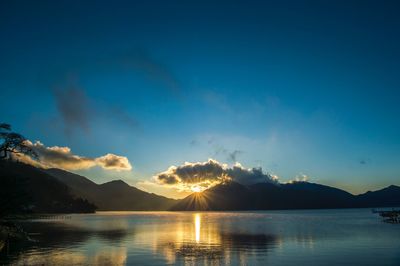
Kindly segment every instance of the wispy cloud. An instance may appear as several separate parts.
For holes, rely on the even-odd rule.
[[[235,162],[237,162],[237,159],[238,155],[239,155],[243,153],[243,151],[239,150],[235,150],[233,151],[228,153],[228,157],[230,161]]]
[[[57,108],[61,118],[64,123],[67,134],[70,134],[73,129],[79,129],[87,132],[89,131],[90,117],[92,116],[93,112],[89,105],[89,100],[84,91],[76,87],[72,87],[64,90],[58,89],[54,91],[55,100]]]
[[[371,163],[371,159],[367,158],[364,158],[359,160],[359,164],[364,165],[370,164]]]
[[[38,154],[39,160],[34,160],[27,156],[18,154],[17,159],[23,162],[43,168],[59,168],[67,170],[76,170],[87,169],[98,166],[106,170],[127,171],[131,170],[132,167],[127,157],[117,155],[109,153],[103,156],[94,158],[81,156],[72,153],[71,149],[68,147],[64,147],[56,146],[48,147],[39,141],[33,143],[27,139],[26,145],[29,146]]]
[[[71,86],[61,89],[54,90],[54,95],[56,106],[66,134],[70,135],[78,131],[89,133],[91,132],[91,126],[94,121],[102,120],[106,122],[112,121],[131,128],[136,128],[138,124],[137,120],[134,118],[122,108],[105,105],[101,105],[89,98],[83,88],[76,86]]]
[[[120,125],[138,129],[139,122],[136,117],[131,114],[122,106],[115,107],[106,102],[100,102],[87,93],[89,88],[81,86],[78,81],[83,77],[97,73],[101,74],[119,71],[133,75],[140,75],[150,81],[158,84],[157,88],[168,92],[172,97],[176,97],[180,95],[181,87],[181,83],[170,67],[169,67],[145,49],[139,48],[134,48],[127,52],[121,53],[108,54],[94,58],[72,58],[69,63],[60,67],[56,63],[53,67],[52,78],[49,78],[47,72],[40,75],[46,82],[40,85],[48,86],[53,93],[56,107],[58,112],[57,121],[61,121],[66,134],[71,135],[77,131],[90,133],[95,120],[100,120],[107,123],[111,121],[115,121]],[[109,88],[117,92],[118,88]]]
[[[232,163],[236,163],[238,160],[238,156],[244,153],[244,151],[236,149],[232,150],[229,149],[224,147],[224,146],[217,144],[213,144],[214,152],[214,156],[218,156],[221,155],[225,156],[226,160]],[[208,142],[211,143],[210,146],[212,143],[212,142]]]
[[[170,68],[165,64],[158,60],[147,51],[143,49],[134,49],[133,51],[120,57],[117,57],[109,62],[116,64],[116,66],[121,65],[130,68],[135,71],[138,71],[145,75],[149,79],[159,82],[163,84],[165,88],[169,89],[172,93],[179,93],[181,88],[180,82],[176,76]]]
[[[220,110],[226,113],[234,113],[234,109],[232,107],[228,102],[225,96],[214,91],[206,91],[203,98],[205,102],[211,106]]]

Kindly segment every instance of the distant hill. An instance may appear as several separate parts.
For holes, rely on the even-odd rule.
[[[358,206],[365,207],[380,207],[384,206],[389,207],[399,207],[400,205],[400,187],[398,186],[392,185],[383,189],[379,190],[373,192],[369,191],[363,194],[356,196]]]
[[[116,180],[99,185],[82,176],[58,169],[48,169],[44,171],[64,183],[71,188],[73,194],[80,197],[85,198],[94,203],[98,206],[99,210],[113,210],[117,211],[138,210],[167,210],[177,203],[177,200],[175,200],[160,196],[152,193],[148,193],[131,186],[120,180]]]
[[[39,169],[29,165],[21,163],[1,160],[0,165],[0,215],[10,213],[25,211],[29,211],[41,213],[64,213],[95,212],[96,206],[83,199],[73,196],[68,186],[53,177]]]
[[[181,200],[170,209],[173,210],[186,210],[190,211],[201,210],[262,210],[285,209],[310,209],[333,208],[372,207],[385,207],[400,206],[400,187],[393,186],[377,191],[355,196],[345,191],[332,187],[306,182],[297,182],[285,184],[264,183],[260,183],[249,186],[245,186],[231,181],[213,187],[201,193],[194,193]]]

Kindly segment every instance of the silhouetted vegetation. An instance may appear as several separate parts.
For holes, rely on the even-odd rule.
[[[27,139],[23,136],[21,134],[17,133],[11,131],[11,125],[4,123],[0,123],[0,159],[11,159],[13,155],[22,154],[35,158],[38,158],[37,154],[27,143]]]

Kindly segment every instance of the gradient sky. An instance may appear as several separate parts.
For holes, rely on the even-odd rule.
[[[143,189],[175,197],[183,196],[178,193],[151,185],[153,175],[185,162],[205,162],[209,157],[228,164],[239,162],[246,167],[262,167],[265,171],[279,176],[282,182],[306,175],[310,181],[335,186],[356,193],[377,189],[392,184],[400,185],[400,75],[400,5],[397,1],[114,1],[0,1],[0,99],[0,121],[12,124],[14,129],[33,141],[38,140],[48,146],[64,146],[81,156],[97,157],[110,153],[128,157],[133,169],[129,171],[109,171],[98,167],[76,171],[99,183],[118,178]]]

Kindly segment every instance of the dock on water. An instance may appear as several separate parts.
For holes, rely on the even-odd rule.
[[[395,209],[391,210],[373,210],[373,213],[378,213],[383,219],[383,221],[391,223],[400,223],[400,210],[396,210]]]

